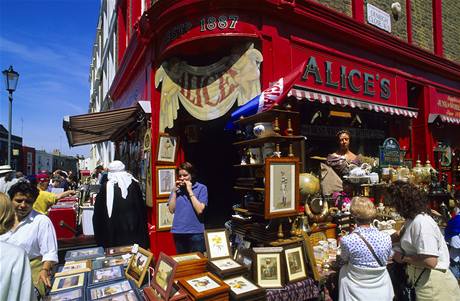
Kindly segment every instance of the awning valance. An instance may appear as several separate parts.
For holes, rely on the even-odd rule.
[[[441,114],[429,114],[428,118],[428,122],[430,123],[434,123],[438,118],[441,122],[455,124],[460,124],[460,118],[453,117]]]
[[[128,127],[138,120],[139,114],[150,113],[149,104],[144,104],[140,102],[135,106],[121,109],[71,116],[64,117],[63,124],[63,128],[66,133],[69,145],[72,146],[77,146],[84,145],[112,140],[117,137]]]
[[[325,94],[314,91],[302,89],[298,87],[294,86],[289,92],[288,96],[293,96],[300,100],[304,99],[308,100],[312,102],[328,103],[332,105],[338,105],[344,107],[358,108],[362,110],[366,110],[385,113],[413,118],[416,118],[418,114],[417,109],[413,108],[404,108],[393,106],[367,102],[349,98],[341,97],[333,95]]]

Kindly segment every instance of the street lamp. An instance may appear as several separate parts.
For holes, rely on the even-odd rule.
[[[19,76],[18,72],[14,71],[12,66],[10,66],[9,69],[5,70],[2,72],[4,76],[6,89],[9,93],[9,114],[8,137],[8,162],[7,164],[11,166],[11,149],[12,151],[11,145],[12,123],[12,109],[13,93],[16,89],[18,81]]]

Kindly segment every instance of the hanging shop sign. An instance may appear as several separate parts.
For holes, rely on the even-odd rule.
[[[310,89],[367,101],[389,105],[403,106],[407,106],[407,99],[405,104],[397,100],[396,85],[396,76],[392,74],[354,62],[346,60],[312,50],[308,50],[307,64],[302,76],[298,83],[302,86],[306,86]]]
[[[161,83],[160,117],[159,130],[163,131],[167,128],[172,128],[174,119],[176,120],[180,102],[189,113],[196,118],[204,121],[216,119],[224,115],[233,105],[237,99],[239,106],[245,103],[260,94],[260,72],[259,68],[263,58],[259,50],[250,45],[239,55],[232,55],[224,57],[217,62],[207,66],[191,66],[187,62],[174,58],[163,63],[156,72],[155,79],[155,85],[158,89]]]
[[[460,96],[455,96],[451,94],[443,93],[436,91],[435,95],[430,102],[430,113],[441,114],[450,117],[456,118],[460,118]]]
[[[401,165],[402,152],[401,151],[400,146],[398,142],[395,138],[387,138],[384,142],[382,146],[379,146],[379,157],[380,161],[379,162],[380,166],[389,166],[387,165],[397,166]]]

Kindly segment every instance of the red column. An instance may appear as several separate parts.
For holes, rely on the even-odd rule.
[[[354,19],[360,22],[364,23],[364,0],[352,0],[352,15]]]
[[[434,53],[437,55],[442,56],[443,54],[442,28],[442,0],[433,0],[432,2],[433,16],[433,33],[434,49]]]
[[[410,44],[412,44],[412,19],[411,4],[411,0],[406,0],[406,17],[407,35],[407,42]]]

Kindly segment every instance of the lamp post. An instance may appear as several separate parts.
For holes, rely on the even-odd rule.
[[[15,71],[14,70],[12,66],[10,66],[9,69],[5,70],[2,72],[4,76],[6,89],[9,93],[9,113],[8,136],[8,162],[7,164],[11,166],[11,155],[12,149],[11,145],[12,123],[12,109],[13,93],[16,89],[18,81],[19,75],[19,73]]]

